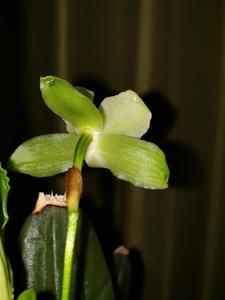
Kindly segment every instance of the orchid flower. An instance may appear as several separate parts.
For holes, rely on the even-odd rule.
[[[163,189],[167,187],[169,172],[164,153],[157,145],[140,139],[149,128],[151,117],[151,112],[139,96],[133,91],[129,90],[114,96],[105,98],[98,109],[93,102],[93,93],[83,88],[76,88],[63,79],[51,76],[47,76],[40,79],[40,85],[42,96],[46,104],[52,111],[63,119],[66,123],[67,133],[49,134],[36,137],[25,142],[17,148],[10,158],[8,167],[12,170],[38,177],[52,176],[66,171],[72,166],[74,151],[81,135],[85,133],[90,135],[92,139],[85,156],[85,160],[88,166],[98,168],[104,168],[108,169],[117,177],[140,187],[155,189]]]

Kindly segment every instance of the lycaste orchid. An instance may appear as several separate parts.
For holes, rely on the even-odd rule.
[[[93,167],[109,169],[114,175],[131,183],[137,186],[154,189],[163,189],[167,187],[169,172],[164,153],[155,144],[141,140],[142,135],[147,131],[150,125],[151,113],[145,104],[137,94],[130,90],[121,93],[115,96],[105,98],[98,109],[93,102],[93,93],[83,88],[75,88],[66,81],[57,77],[47,76],[40,80],[41,93],[46,104],[52,111],[65,120],[68,133],[49,134],[36,137],[25,142],[15,150],[9,161],[9,169],[38,177],[50,176],[67,171],[73,165],[74,150],[82,135],[89,135],[91,140],[85,156],[85,160],[88,166]]]

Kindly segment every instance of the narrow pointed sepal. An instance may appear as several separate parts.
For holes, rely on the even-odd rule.
[[[74,151],[79,137],[75,135],[69,134],[49,134],[36,137],[26,141],[17,148],[10,158],[8,164],[8,169],[14,171],[30,175],[36,177],[45,177],[55,175],[66,171],[72,166]]]
[[[112,135],[102,135],[95,138],[95,140],[90,145],[86,157],[86,161],[89,166],[109,169],[113,174],[119,178],[127,181],[137,186],[152,189],[163,189],[167,188],[168,184],[169,171],[163,151],[159,147],[152,143],[126,136]]]

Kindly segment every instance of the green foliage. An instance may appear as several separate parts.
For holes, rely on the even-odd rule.
[[[23,261],[27,276],[27,288],[33,288],[39,294],[50,294],[55,295],[57,300],[60,299],[62,284],[64,251],[67,227],[67,213],[66,209],[51,206],[46,208],[40,214],[29,216],[26,221],[22,229],[20,237],[20,244]],[[85,215],[80,212],[76,241],[72,280],[70,299],[89,300],[115,300],[115,297],[111,279],[102,250],[92,226]]]
[[[0,232],[1,234],[8,220],[7,205],[7,200],[9,189],[10,189],[9,184],[9,179],[8,179],[6,171],[0,166]]]
[[[8,259],[5,254],[3,245],[2,240],[2,238],[0,238],[0,290],[1,300],[12,300],[13,298],[13,283],[12,272]]]
[[[4,251],[3,243],[2,238],[3,240],[4,230],[5,226],[8,220],[7,205],[7,201],[9,189],[10,189],[9,184],[9,178],[7,177],[7,173],[0,165],[0,292],[1,300],[11,300],[14,298],[13,279],[13,275],[11,267],[8,259]],[[19,296],[18,300],[36,300],[34,291],[30,290],[29,291],[25,291]]]
[[[6,171],[2,168],[0,166],[0,290],[1,300],[12,300],[13,298],[13,284],[12,271],[7,257],[4,251],[3,241],[2,240],[3,238],[4,228],[8,220],[7,205],[7,198],[9,190],[9,179],[8,179]]]

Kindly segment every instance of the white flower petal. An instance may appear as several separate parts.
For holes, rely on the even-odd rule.
[[[169,175],[169,171],[164,154],[160,148],[154,144],[131,137],[115,135],[100,135],[95,137],[94,141],[90,145],[86,157],[86,161],[89,166],[94,167],[107,168],[118,178],[128,181],[137,186],[153,189],[162,189],[166,188]]]
[[[133,91],[128,90],[115,96],[105,98],[101,104],[99,109],[102,114],[104,122],[104,126],[103,133],[108,134],[115,134],[131,136],[136,137],[141,137],[148,129],[150,125],[151,116],[151,112],[139,96]]]

